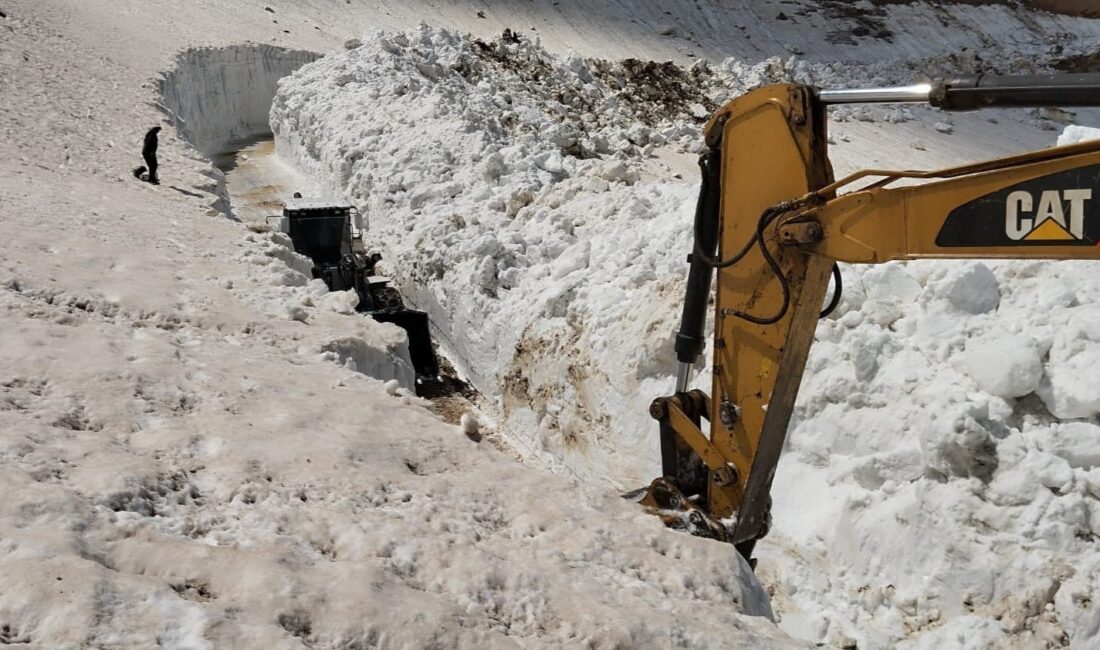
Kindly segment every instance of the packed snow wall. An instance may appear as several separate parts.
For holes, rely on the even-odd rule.
[[[174,66],[158,78],[157,85],[160,106],[180,136],[206,158],[212,160],[251,141],[271,135],[268,114],[280,79],[319,57],[317,53],[256,44],[244,44],[221,47],[188,48],[177,55]],[[212,180],[202,187],[215,197],[211,207],[231,218],[235,219],[224,173],[212,166],[205,174]]]
[[[271,134],[268,117],[279,80],[306,64],[319,58],[319,54],[301,50],[293,50],[267,45],[245,44],[217,48],[209,47],[188,49],[177,56],[176,65],[157,82],[163,105],[180,135],[205,156],[212,157],[229,149],[236,143]]]

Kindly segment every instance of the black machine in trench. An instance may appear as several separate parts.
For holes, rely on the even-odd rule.
[[[389,278],[376,274],[376,265],[382,258],[381,254],[366,250],[356,208],[343,202],[323,199],[293,198],[285,203],[281,228],[291,238],[295,251],[313,260],[312,277],[322,279],[331,291],[355,290],[359,299],[357,311],[368,314],[378,321],[393,324],[405,330],[408,336],[410,357],[416,374],[418,394],[424,385],[438,381],[439,365],[431,341],[428,318],[425,312],[407,309],[397,289],[391,285]]]

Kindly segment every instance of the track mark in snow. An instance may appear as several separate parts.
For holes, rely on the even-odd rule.
[[[178,583],[173,583],[169,585],[181,598],[192,601],[199,602],[208,602],[216,599],[217,597],[210,589],[207,583],[201,580],[188,580]]]
[[[28,634],[20,633],[18,626],[13,626],[6,623],[0,626],[0,644],[11,645],[32,644],[32,637]]]
[[[300,611],[301,612],[286,613],[280,614],[277,619],[279,625],[292,636],[299,639],[308,647],[313,647],[313,643],[309,640],[312,634],[312,624],[307,613]]]

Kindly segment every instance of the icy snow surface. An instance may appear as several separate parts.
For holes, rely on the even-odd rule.
[[[412,32],[371,34],[349,51],[310,64],[282,83],[271,116],[279,148],[315,176],[360,204],[387,245],[408,296],[431,313],[443,339],[477,387],[497,400],[503,427],[526,456],[593,482],[633,488],[657,474],[657,440],[645,406],[672,386],[671,338],[677,320],[695,184],[674,180],[659,156],[683,157],[698,149],[698,119],[717,103],[761,82],[793,78],[831,85],[905,82],[927,69],[975,66],[975,59],[897,60],[857,66],[775,59],[662,70],[665,86],[655,87],[637,62],[609,63],[554,55],[523,37],[486,40],[424,27]],[[996,646],[1100,642],[1100,553],[1100,466],[1095,466],[1100,396],[1097,263],[924,262],[845,268],[845,296],[839,310],[820,326],[775,489],[775,530],[761,549],[761,570],[788,631],[828,643]],[[1056,124],[1040,113],[945,117],[923,109],[858,107],[835,110],[836,143],[908,128],[938,145],[964,125],[975,134],[1017,131],[998,145],[946,144],[939,163],[1052,141]],[[1007,49],[989,57],[1016,73],[1036,69],[1036,55]],[[873,146],[840,153],[841,165],[871,165]],[[901,149],[918,162],[929,145],[915,138]]]

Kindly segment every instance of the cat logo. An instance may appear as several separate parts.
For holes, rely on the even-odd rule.
[[[1036,241],[1056,241],[1079,240],[1084,239],[1084,225],[1085,203],[1092,199],[1092,189],[1048,190],[1041,192],[1037,202],[1031,192],[1019,190],[1009,193],[1006,200],[1005,221],[1005,231],[1009,238],[1015,241],[1023,240]]]
[[[936,238],[936,245],[945,248],[971,248],[1021,246],[1087,246],[1100,244],[1100,165],[1092,165],[1037,177],[975,198],[950,210]]]

